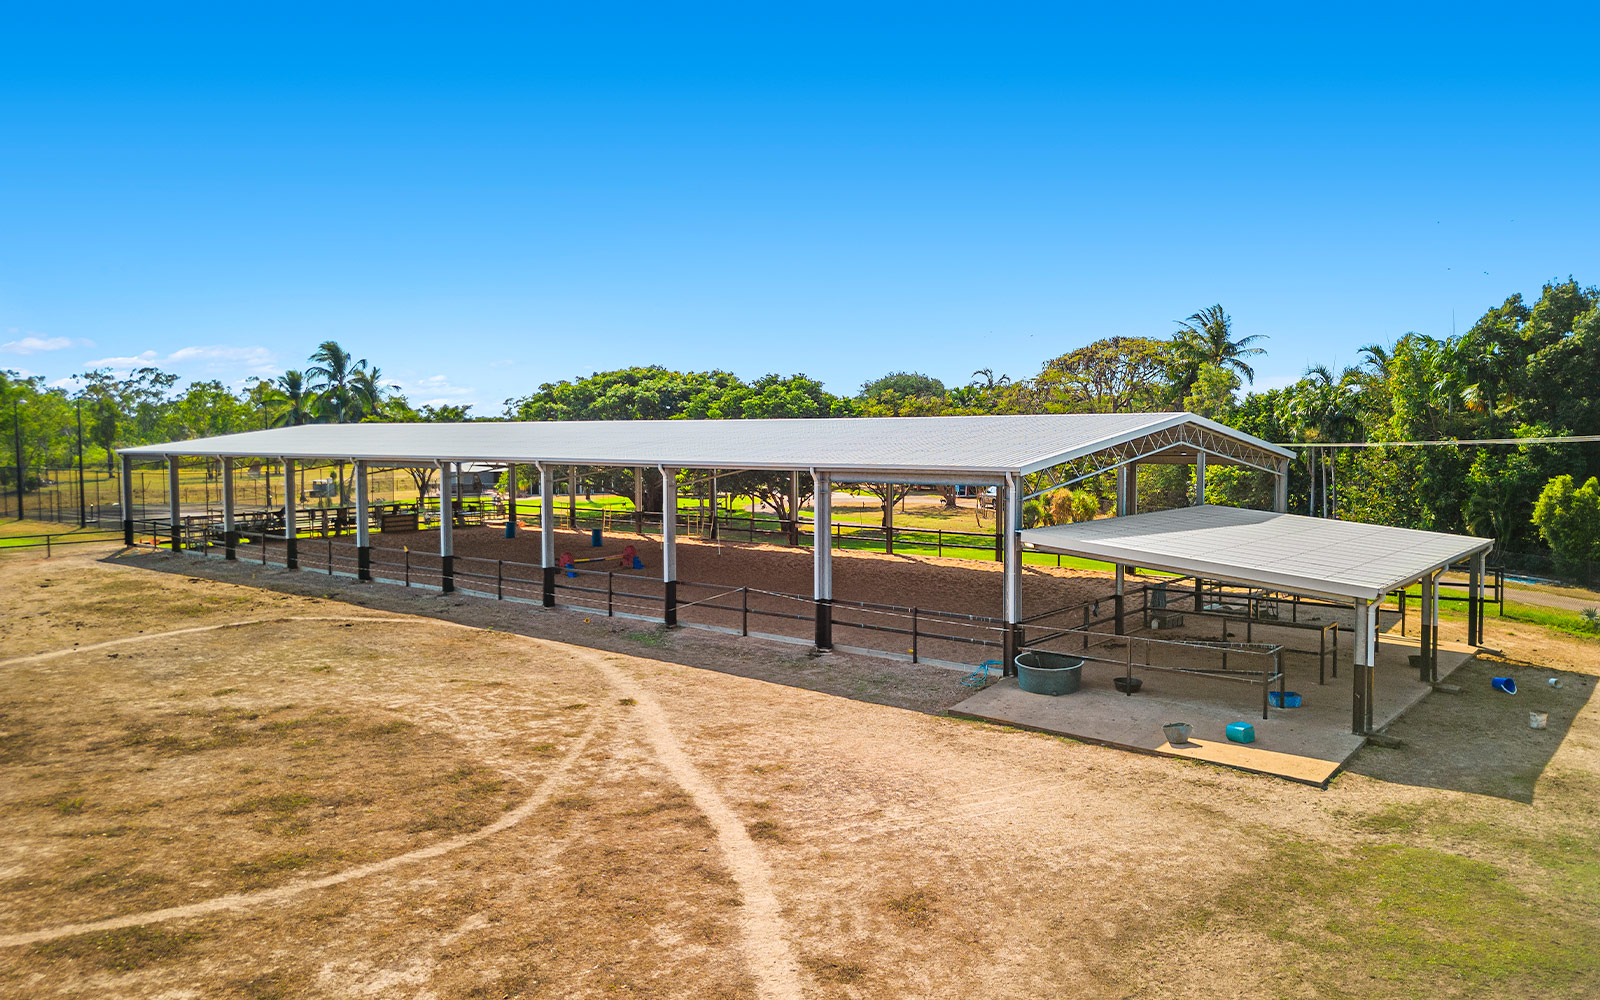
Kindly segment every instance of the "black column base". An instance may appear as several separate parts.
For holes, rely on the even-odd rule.
[[[1024,643],[1022,629],[1020,625],[1013,623],[1006,625],[1002,633],[1002,676],[1008,677],[1016,675],[1017,669],[1015,661]]]
[[[1352,711],[1352,732],[1357,735],[1367,735],[1371,730],[1373,714],[1374,682],[1375,669],[1371,666],[1357,663],[1354,667]]]
[[[551,566],[543,567],[542,606],[548,608],[555,607],[555,590],[556,568]]]
[[[370,565],[371,559],[370,554],[371,550],[370,546],[357,546],[358,580],[365,582],[370,582],[372,578]]]
[[[134,546],[134,523],[132,519],[123,519],[124,544],[129,547]]]
[[[678,626],[677,605],[677,581],[666,581],[664,585],[664,611],[663,615],[665,627],[674,628]]]
[[[828,651],[833,648],[832,637],[832,599],[816,599],[814,603],[815,615],[815,646],[820,651]]]
[[[297,545],[297,539],[293,537],[286,537],[286,568],[293,570],[298,568]]]
[[[450,593],[454,591],[454,555],[441,556],[441,590],[445,593]]]
[[[231,561],[236,560],[237,556],[236,549],[238,536],[237,532],[230,531],[224,533],[224,559]]]
[[[181,528],[175,525],[170,529],[170,550],[175,553],[181,551],[182,547],[181,534]]]

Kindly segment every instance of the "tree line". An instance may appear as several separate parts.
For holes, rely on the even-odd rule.
[[[148,367],[127,374],[85,371],[72,389],[46,387],[40,378],[0,372],[0,417],[21,433],[28,470],[69,465],[75,460],[75,416],[82,406],[87,453],[109,468],[114,447],[312,422],[504,419],[528,420],[923,416],[927,415],[1190,410],[1274,442],[1376,444],[1373,448],[1316,450],[1291,471],[1291,510],[1398,525],[1495,536],[1509,550],[1548,546],[1568,564],[1600,560],[1600,513],[1587,514],[1600,490],[1600,445],[1541,445],[1533,440],[1600,433],[1600,291],[1571,279],[1547,283],[1533,303],[1515,293],[1459,334],[1441,339],[1415,333],[1360,348],[1357,363],[1340,369],[1314,364],[1290,387],[1254,390],[1254,363],[1265,351],[1263,334],[1239,335],[1221,304],[1201,309],[1161,336],[1104,338],[1046,360],[1034,374],[1015,378],[979,369],[965,385],[949,385],[917,371],[896,371],[865,382],[852,394],[834,394],[805,374],[771,374],[747,380],[725,371],[677,371],[657,366],[625,368],[547,384],[505,403],[501,415],[477,419],[461,406],[413,407],[377,368],[330,341],[319,346],[304,369],[252,381],[238,394],[216,381],[194,381],[179,390],[177,376]],[[1265,477],[1220,468],[1206,480],[1208,501],[1263,504],[1271,495]],[[1141,491],[1149,508],[1192,501],[1193,480],[1181,466],[1142,469]],[[1396,442],[1490,439],[1529,439],[1527,444],[1406,448]],[[746,484],[781,506],[784,484]],[[1045,503],[1034,516],[1053,517],[1071,506]]]

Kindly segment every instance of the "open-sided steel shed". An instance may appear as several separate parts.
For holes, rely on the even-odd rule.
[[[173,544],[179,532],[177,459],[193,455],[223,460],[224,535],[230,559],[235,539],[231,467],[234,459],[264,457],[283,463],[285,524],[295,524],[294,465],[307,460],[351,461],[356,468],[358,572],[367,579],[368,541],[366,472],[369,465],[437,465],[443,498],[450,497],[452,469],[461,462],[533,465],[540,471],[545,604],[553,604],[556,558],[553,523],[554,470],[563,466],[653,468],[663,477],[663,510],[676,510],[677,470],[769,470],[811,473],[816,483],[813,595],[818,648],[832,648],[831,484],[835,482],[984,485],[997,487],[1003,524],[1005,664],[1017,646],[1021,616],[1021,513],[1024,500],[1108,472],[1118,473],[1119,514],[1137,510],[1136,471],[1140,463],[1193,465],[1202,489],[1207,464],[1251,467],[1276,477],[1276,508],[1285,508],[1290,451],[1189,412],[931,417],[919,418],[315,424],[121,449],[124,531],[132,545],[131,462],[163,458],[170,464]],[[664,619],[676,623],[675,522],[663,518],[662,579],[667,593]],[[439,539],[445,588],[453,587],[451,517],[442,517]],[[296,564],[293,532],[284,537],[289,564]]]

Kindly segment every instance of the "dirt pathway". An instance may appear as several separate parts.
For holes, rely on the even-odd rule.
[[[745,827],[717,789],[689,759],[681,747],[660,704],[629,675],[599,654],[575,651],[597,669],[616,692],[636,704],[636,718],[659,763],[693,799],[696,807],[711,821],[719,846],[744,898],[741,925],[742,945],[761,996],[778,1000],[799,1000],[803,995],[798,962],[791,948],[769,869]]]

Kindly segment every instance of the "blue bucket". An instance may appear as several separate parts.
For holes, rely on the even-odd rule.
[[[1302,696],[1297,692],[1288,691],[1284,692],[1268,691],[1268,698],[1270,706],[1280,708],[1299,708],[1302,703]]]
[[[1491,679],[1491,685],[1494,690],[1502,692],[1511,695],[1517,694],[1517,686],[1513,677],[1495,677]]]

